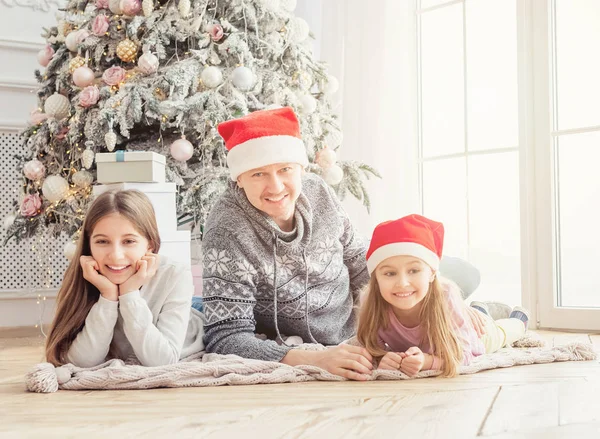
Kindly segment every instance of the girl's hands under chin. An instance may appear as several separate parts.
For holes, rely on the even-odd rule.
[[[95,259],[91,256],[80,256],[80,264],[82,268],[84,278],[98,289],[100,293],[105,299],[113,301],[118,301],[119,293],[119,287],[111,282],[108,278],[99,273],[99,265]]]
[[[119,286],[118,291],[119,296],[138,290],[156,274],[159,264],[159,255],[153,253],[149,251],[140,260],[136,262],[136,272],[128,279]]]

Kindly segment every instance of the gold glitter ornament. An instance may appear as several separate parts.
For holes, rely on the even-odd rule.
[[[116,52],[118,57],[125,62],[131,62],[135,60],[137,55],[138,50],[137,46],[134,42],[129,39],[125,39],[118,44]]]
[[[82,57],[78,55],[71,59],[69,63],[69,72],[72,74],[76,69],[85,65],[85,59]]]

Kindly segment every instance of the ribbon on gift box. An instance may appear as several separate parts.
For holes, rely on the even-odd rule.
[[[116,153],[116,162],[123,162],[125,161],[124,158],[125,151],[123,150],[117,150]]]

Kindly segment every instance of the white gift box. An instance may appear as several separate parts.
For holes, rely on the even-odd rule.
[[[96,153],[95,158],[97,165],[97,179],[98,183],[141,182],[146,182],[165,183],[165,168],[166,160],[165,156],[154,152],[146,151],[135,151],[129,152],[121,151],[117,151],[113,153]]]
[[[111,190],[124,190],[133,189],[138,190],[146,194],[154,207],[158,228],[161,233],[164,231],[175,231],[177,227],[176,202],[176,183],[115,183],[109,184],[97,185],[93,187],[93,195],[97,196],[106,191]]]
[[[172,231],[168,232],[160,230],[161,244],[159,255],[164,255],[187,266],[191,266],[191,258],[190,235],[190,231]]]

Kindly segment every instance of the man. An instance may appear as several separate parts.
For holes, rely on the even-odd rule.
[[[340,344],[323,352],[297,349],[285,342],[285,336],[299,336],[303,342],[337,345],[355,334],[356,324],[355,310],[361,289],[369,280],[365,257],[366,244],[355,231],[334,192],[320,177],[303,172],[308,161],[297,118],[290,107],[272,110],[258,111],[241,118],[221,123],[218,128],[228,150],[227,160],[233,182],[213,207],[206,224],[203,237],[204,277],[205,342],[207,351],[285,363],[291,365],[315,365],[348,379],[363,380],[372,373],[372,358],[364,348]],[[256,332],[267,334],[268,340],[257,339]]]

